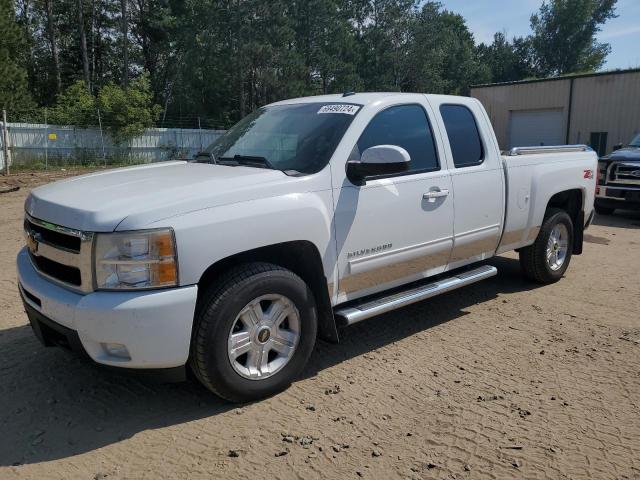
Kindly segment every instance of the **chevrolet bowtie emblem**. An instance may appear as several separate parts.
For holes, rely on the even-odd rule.
[[[32,254],[37,255],[38,249],[38,245],[39,237],[41,237],[37,234],[32,232],[28,232],[26,236],[26,239],[27,247]]]

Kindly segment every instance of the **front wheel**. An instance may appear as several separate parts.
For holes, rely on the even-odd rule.
[[[554,209],[548,212],[534,244],[520,250],[520,263],[524,273],[529,278],[543,284],[555,283],[563,276],[569,265],[571,259],[573,246],[573,224],[570,216],[564,210]]]
[[[315,344],[317,328],[317,315],[313,294],[304,281],[292,272],[276,265],[265,263],[251,263],[234,268],[218,280],[215,285],[204,292],[196,314],[190,364],[197,378],[209,389],[221,397],[234,402],[243,402],[263,398],[285,389],[295,378],[306,364]]]

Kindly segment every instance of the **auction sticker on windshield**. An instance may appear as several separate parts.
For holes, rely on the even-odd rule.
[[[318,114],[335,113],[351,115],[355,115],[359,110],[360,106],[356,105],[344,104],[333,104],[331,105],[325,105],[319,109]]]

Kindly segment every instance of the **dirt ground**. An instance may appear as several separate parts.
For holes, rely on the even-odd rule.
[[[21,190],[0,195],[0,478],[46,479],[267,478],[549,478],[640,479],[640,213],[624,212],[597,218],[586,238],[584,256],[574,257],[565,279],[554,285],[542,287],[522,280],[514,254],[494,259],[500,275],[475,285],[343,330],[341,344],[319,343],[304,375],[285,392],[267,400],[243,406],[226,404],[195,383],[165,385],[150,383],[97,369],[60,349],[44,349],[32,334],[18,296],[14,260],[22,242],[23,202],[31,187],[51,179],[47,174],[21,174],[9,180]]]

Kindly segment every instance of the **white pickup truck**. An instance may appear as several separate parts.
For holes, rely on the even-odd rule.
[[[26,246],[17,256],[20,293],[35,333],[45,345],[64,345],[85,353],[98,364],[182,376],[189,370],[211,391],[233,402],[261,398],[288,387],[309,359],[317,337],[338,341],[338,328],[496,275],[496,268],[481,262],[503,252],[518,249],[524,274],[536,281],[549,284],[561,279],[573,254],[581,254],[583,234],[593,215],[597,155],[585,146],[519,148],[502,156],[484,108],[473,98],[422,94],[366,93],[301,98],[278,102],[254,111],[189,162],[178,161],[106,171],[73,178],[33,189],[25,203]]]

